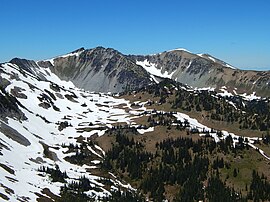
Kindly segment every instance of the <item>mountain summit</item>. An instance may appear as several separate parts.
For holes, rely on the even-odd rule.
[[[183,49],[177,49],[151,55],[125,55],[113,49],[109,48],[98,47],[86,50],[82,48],[65,55],[47,61],[40,61],[39,64],[44,67],[49,67],[57,75],[62,79],[72,81],[76,86],[90,91],[113,92],[122,92],[128,89],[131,90],[147,85],[153,82],[158,82],[165,78],[169,78],[181,83],[200,88],[209,87],[219,89],[225,85],[231,92],[236,91],[240,93],[251,93],[255,92],[259,95],[266,96],[270,96],[270,71],[249,71],[236,69],[227,63],[208,54],[195,54]]]
[[[126,56],[115,50],[110,48],[97,47],[97,48],[87,50],[79,49],[69,54],[63,56],[57,57],[48,61],[42,61],[38,62],[39,65],[46,68],[51,68],[51,70],[63,80],[72,81],[77,87],[85,89],[85,90],[103,92],[121,92],[126,90],[133,89],[147,85],[150,83],[150,76],[148,72],[127,58]]]
[[[186,84],[195,88],[202,88],[209,87],[218,90],[225,86],[230,92],[245,93],[251,94],[255,91],[257,95],[264,96],[270,96],[270,71],[253,71],[241,70],[234,67],[221,60],[214,57],[208,54],[195,54],[183,49],[177,49],[151,55],[125,55],[111,48],[98,47],[91,49],[87,49],[81,48],[70,53],[47,60],[37,62],[16,58],[9,61],[30,72],[36,72],[37,65],[43,68],[48,68],[60,78],[67,81],[71,81],[75,86],[91,91],[116,93],[140,88],[149,84],[162,81],[165,77],[181,83]]]

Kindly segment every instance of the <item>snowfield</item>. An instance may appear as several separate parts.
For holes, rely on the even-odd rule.
[[[17,66],[13,64],[8,63],[1,66],[2,71],[1,76],[11,82],[5,90],[10,93],[18,86],[22,89],[20,93],[24,94],[27,98],[18,98],[19,102],[26,108],[19,107],[28,119],[24,121],[8,118],[7,124],[30,142],[30,145],[25,146],[1,133],[0,134],[0,143],[5,146],[1,149],[0,163],[5,165],[12,170],[14,173],[8,171],[0,166],[0,192],[8,196],[11,201],[23,200],[25,197],[35,202],[38,197],[35,193],[40,193],[43,188],[49,188],[51,192],[57,195],[59,194],[62,183],[52,183],[46,175],[38,171],[41,165],[54,168],[57,164],[62,172],[66,171],[69,179],[77,179],[83,176],[88,178],[93,186],[99,187],[102,191],[98,192],[89,190],[88,194],[98,198],[110,194],[109,190],[103,189],[104,185],[96,181],[101,178],[93,175],[86,170],[95,168],[101,161],[105,153],[97,144],[94,148],[89,147],[89,150],[98,158],[92,161],[92,166],[87,165],[79,166],[67,162],[64,158],[71,155],[71,153],[65,155],[66,149],[61,147],[62,144],[68,145],[69,143],[78,144],[76,138],[81,136],[87,138],[94,134],[103,135],[106,130],[93,130],[89,132],[82,130],[91,123],[94,128],[98,126],[104,126],[111,127],[111,124],[117,122],[131,123],[130,115],[123,109],[116,107],[119,105],[128,105],[130,102],[123,99],[118,99],[106,94],[98,93],[90,93],[77,88],[70,82],[62,81],[48,69],[39,68],[36,75],[41,74],[46,77],[47,81],[41,81],[36,77],[26,73],[22,74]],[[43,151],[43,147],[41,143],[48,145],[51,152],[55,153],[55,159],[44,158]],[[69,126],[59,131],[59,122],[68,121]],[[130,185],[126,185],[118,180],[113,181],[115,187],[122,186],[130,187]],[[13,191],[7,193],[5,186],[9,188]],[[46,103],[47,108],[41,106],[41,102]],[[12,79],[13,75],[17,75],[17,79]]]

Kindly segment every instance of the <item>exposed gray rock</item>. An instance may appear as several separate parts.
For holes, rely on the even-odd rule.
[[[10,63],[15,64],[21,69],[24,70],[29,73],[35,75],[35,72],[33,70],[38,68],[37,63],[36,65],[35,61],[31,60],[16,58],[15,58],[11,60]]]
[[[143,56],[130,55],[128,56],[133,62],[146,60],[155,65],[163,74],[166,70],[170,75],[172,72],[172,79],[185,84],[195,87],[210,87],[219,88],[225,86],[230,90],[237,88],[237,93],[251,93],[255,91],[257,95],[266,96],[270,96],[270,71],[248,71],[236,69],[233,68],[229,65],[222,61],[207,54],[202,54],[198,55],[182,50],[174,50],[172,51],[164,52],[159,54]]]
[[[19,101],[13,96],[7,93],[4,89],[0,87],[0,119],[1,119],[5,120],[7,117],[16,118],[20,120],[25,120],[26,118],[23,112],[19,109],[18,105],[20,105]]]
[[[18,98],[27,99],[27,96],[23,93],[21,93],[25,90],[19,87],[15,86],[12,90],[11,88],[11,91],[10,91],[12,95]]]
[[[22,74],[34,77],[36,77],[40,80],[46,81],[46,80],[45,76],[38,71],[39,67],[35,61],[31,60],[17,58],[13,58],[9,63],[11,63],[17,65]],[[42,62],[41,63],[45,65],[45,64],[50,65],[50,63]]]
[[[10,84],[10,83],[11,82],[6,79],[1,77],[1,74],[0,77],[0,87],[4,89]]]
[[[17,131],[6,124],[4,122],[0,121],[0,132],[1,132],[9,138],[10,138],[15,141],[22,145],[27,146],[29,146],[31,144],[27,138],[26,138]]]
[[[63,80],[72,81],[76,86],[90,91],[107,92],[114,92],[112,93],[122,92],[127,89],[135,89],[147,85],[151,83],[150,79],[148,72],[141,67],[137,65],[122,54],[115,50],[110,48],[106,49],[102,47],[98,47],[93,49],[88,50],[80,49],[72,53],[80,52],[79,56],[73,55],[66,57],[59,57],[54,59],[54,67],[50,66],[51,70]]]

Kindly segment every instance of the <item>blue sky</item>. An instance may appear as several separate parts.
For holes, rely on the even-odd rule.
[[[202,1],[196,0],[162,0],[138,0],[134,1],[112,0],[48,0],[44,1],[34,0],[1,0],[0,11],[0,62],[8,61],[14,57],[18,57],[37,60],[44,59],[70,52],[80,47],[91,48],[98,46],[111,47],[116,49],[125,54],[152,54],[176,48],[184,48],[196,53],[208,53],[229,63],[241,69],[261,69],[270,70],[270,0],[222,0],[216,1],[206,0]]]

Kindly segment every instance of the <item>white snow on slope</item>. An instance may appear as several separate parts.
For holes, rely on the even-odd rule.
[[[154,131],[154,127],[150,127],[147,129],[137,129],[137,131],[141,134],[143,134],[147,132],[153,132]]]
[[[208,55],[199,53],[200,54],[195,54],[199,56],[199,57],[206,58],[207,58],[214,62],[218,62],[215,58],[212,57]],[[220,63],[219,61],[219,63],[226,67],[228,67],[232,69],[238,69],[233,66],[227,63],[224,62]]]
[[[187,65],[186,70],[190,67],[193,61],[191,60],[190,59],[188,66]]]
[[[208,58],[214,62],[216,62],[216,60],[212,57],[208,56]]]
[[[257,100],[262,98],[258,96],[256,96],[256,92],[251,93],[253,94],[247,95],[246,93],[239,95],[241,96],[245,99],[250,101],[253,100]]]
[[[230,68],[233,69],[237,69],[237,68],[227,63],[226,62],[225,66]]]
[[[150,76],[153,81],[158,84],[159,82],[155,77],[155,76],[151,74]]]
[[[225,89],[227,87],[224,86],[219,90],[223,92],[222,93],[218,93],[218,95],[220,95],[224,97],[227,97],[225,96],[229,97],[233,96],[233,94],[229,92]],[[224,87],[225,87],[225,88],[224,89]]]
[[[241,96],[244,100],[250,101],[255,100],[259,100],[263,98],[261,97],[256,95],[256,92],[254,92],[251,94],[244,93],[242,94],[238,94],[234,89],[233,91],[235,95],[237,95]],[[219,90],[223,92],[220,93],[218,93],[216,94],[226,97],[226,96],[229,97],[235,96],[233,94],[227,91],[225,86],[224,86],[220,89]]]
[[[244,137],[233,134],[235,133],[230,133],[226,131],[222,130],[221,133],[223,135],[219,136],[218,137],[217,132],[214,131],[210,128],[200,123],[195,119],[185,114],[181,113],[178,112],[175,116],[177,119],[183,122],[186,120],[187,121],[190,123],[190,128],[198,129],[199,133],[200,136],[204,136],[207,134],[213,138],[216,142],[219,142],[221,140],[225,140],[229,135],[232,137],[233,141],[233,146],[239,142],[239,138],[242,138],[247,141],[247,144],[251,147],[258,150],[260,154],[266,158],[266,159],[270,160],[270,157],[265,154],[265,152],[254,145],[255,141],[257,140],[261,141],[262,139],[263,138],[253,137]]]
[[[117,108],[118,105],[129,105],[129,101],[122,99],[117,99],[105,94],[99,93],[91,93],[78,89],[70,82],[61,81],[58,77],[48,70],[45,72],[44,68],[40,68],[38,71],[46,76],[49,81],[41,81],[34,77],[27,74],[22,74],[17,66],[12,64],[5,64],[1,66],[1,77],[7,79],[12,82],[5,90],[10,93],[12,89],[18,86],[24,89],[22,92],[27,98],[17,98],[26,109],[19,107],[28,119],[23,121],[8,118],[8,125],[16,130],[30,142],[30,145],[26,147],[0,133],[0,143],[10,149],[2,149],[0,157],[0,162],[6,165],[15,171],[14,175],[8,172],[0,167],[0,183],[12,189],[14,193],[8,194],[0,186],[0,192],[6,194],[12,202],[27,196],[32,201],[36,201],[37,196],[34,192],[40,193],[43,188],[48,188],[55,194],[59,194],[62,183],[51,183],[47,175],[38,171],[39,166],[53,167],[57,164],[62,172],[66,171],[70,179],[78,179],[81,175],[89,178],[91,184],[100,188],[100,192],[91,190],[87,193],[97,198],[110,194],[106,189],[101,187],[105,186],[97,181],[100,177],[93,175],[86,170],[96,167],[102,158],[97,151],[101,152],[104,157],[104,152],[100,147],[96,146],[90,149],[97,159],[92,161],[92,165],[77,166],[68,162],[63,158],[72,155],[64,153],[68,150],[61,147],[62,143],[68,145],[69,143],[78,144],[76,139],[80,136],[87,138],[96,133],[100,135],[104,134],[105,130],[93,130],[89,132],[83,130],[90,122],[96,126],[106,126],[110,127],[112,123],[119,122],[125,122],[129,124],[133,122],[125,110]],[[56,158],[52,160],[44,157],[43,152],[43,147],[41,141],[50,147],[50,151],[55,153]],[[46,109],[40,106],[40,98],[45,94],[46,96],[43,101],[48,103],[50,107]],[[66,121],[71,125],[59,131],[57,123]],[[52,82],[58,85],[58,92],[51,89]],[[120,181],[113,181],[114,187],[118,187]],[[47,118],[47,123],[41,117]],[[43,161],[41,165],[38,161],[38,159]],[[131,185],[123,185],[129,187]],[[52,95],[46,92],[49,91]]]
[[[161,70],[162,69],[158,69],[156,64],[150,62],[146,59],[143,61],[136,61],[136,64],[142,66],[146,71],[155,76],[161,77],[164,78],[172,78],[172,76],[174,73],[173,71],[170,75],[166,70],[163,74]]]
[[[216,88],[210,87],[205,87],[199,88],[195,87],[194,90],[197,91],[214,91],[215,89]]]

